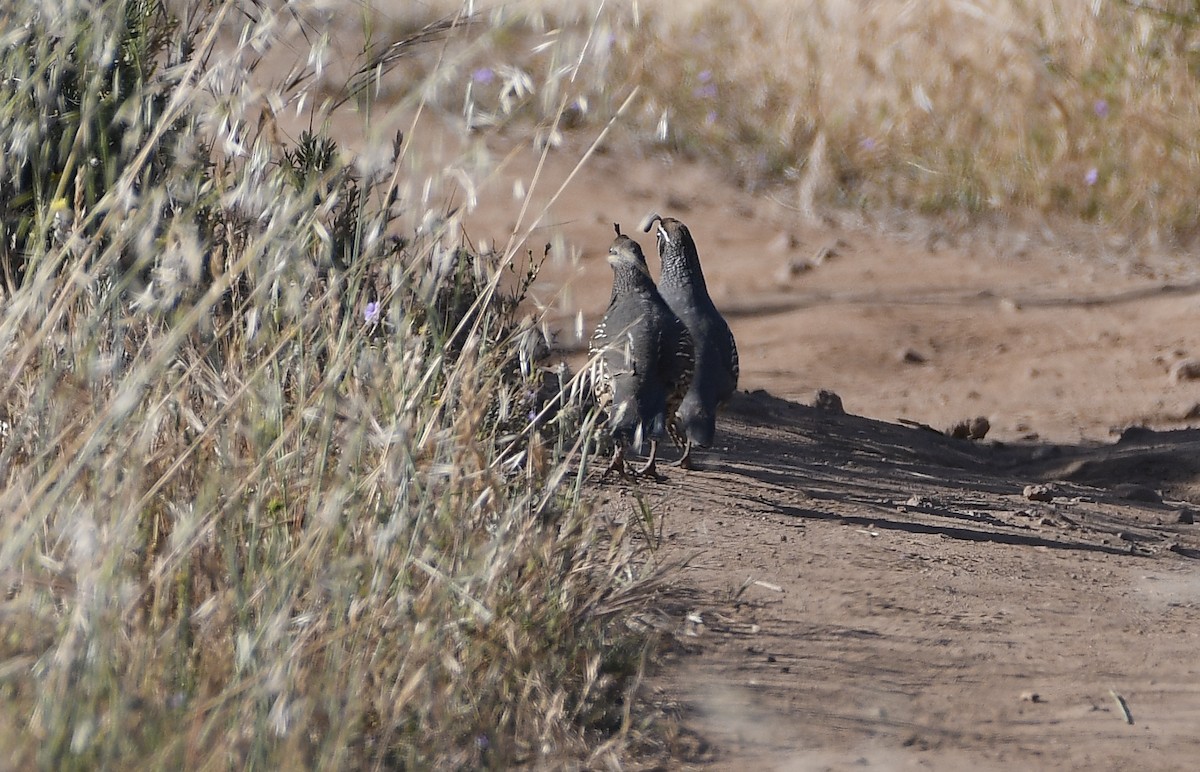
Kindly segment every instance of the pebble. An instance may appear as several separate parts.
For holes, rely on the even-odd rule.
[[[969,419],[965,419],[956,423],[944,432],[949,436],[956,439],[963,439],[980,440],[985,437],[990,429],[990,421],[985,417],[980,416],[967,420]]]
[[[1193,358],[1188,358],[1177,361],[1170,369],[1169,376],[1171,383],[1178,383],[1182,381],[1193,380],[1200,378],[1200,360]]]
[[[845,415],[844,407],[840,396],[831,391],[822,389],[817,392],[814,401],[814,408],[839,415]]]
[[[814,267],[812,263],[806,259],[794,258],[786,261],[780,269],[777,275],[777,279],[781,282],[786,282],[804,273],[811,271]]]
[[[1058,492],[1053,486],[1042,484],[1032,484],[1025,486],[1022,495],[1027,499],[1032,501],[1047,502],[1053,501]]]

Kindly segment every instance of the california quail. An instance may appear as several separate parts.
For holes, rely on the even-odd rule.
[[[664,218],[654,214],[644,227],[647,232],[657,223],[657,245],[663,268],[658,286],[660,293],[671,309],[685,324],[694,342],[694,375],[676,415],[678,424],[671,426],[683,436],[674,436],[685,448],[679,464],[688,469],[692,444],[709,448],[715,435],[717,408],[732,396],[738,386],[739,364],[736,343],[728,325],[713,303],[708,293],[695,243],[687,227],[675,218]]]
[[[658,439],[664,434],[667,421],[686,394],[693,366],[692,341],[684,324],[672,312],[656,288],[640,246],[616,227],[617,235],[610,249],[608,259],[614,274],[610,303],[591,340],[590,351],[598,369],[595,385],[598,402],[608,405],[608,427],[616,446],[613,459],[605,474],[615,469],[625,474],[624,455],[626,446],[632,444],[640,451],[643,440],[650,439],[651,448],[648,460],[638,474],[654,475]]]

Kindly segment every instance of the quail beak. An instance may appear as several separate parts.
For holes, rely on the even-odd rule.
[[[665,243],[670,244],[671,240],[667,233],[663,227],[660,222],[657,227],[658,235]]]

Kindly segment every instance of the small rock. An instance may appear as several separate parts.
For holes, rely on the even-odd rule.
[[[1187,524],[1189,525],[1194,524],[1194,516],[1192,511],[1188,510],[1180,510],[1178,514],[1177,522],[1181,524]]]
[[[798,258],[793,258],[786,261],[777,273],[777,279],[781,282],[785,283],[804,273],[811,271],[815,266],[807,260]]]
[[[1136,425],[1131,425],[1121,429],[1117,442],[1120,444],[1134,442],[1142,442],[1153,438],[1154,432],[1153,430],[1144,426]]]
[[[911,348],[907,348],[899,352],[898,357],[901,362],[907,364],[923,364],[928,360],[925,356],[919,352]]]
[[[979,440],[984,438],[990,429],[990,421],[985,417],[979,416],[971,419],[959,421],[944,432],[952,438],[959,439],[964,439]]]
[[[831,391],[822,389],[817,392],[814,402],[814,407],[817,409],[844,416],[845,412],[841,398],[835,393]]]
[[[1200,359],[1190,358],[1186,358],[1178,361],[1170,368],[1169,375],[1171,383],[1178,383],[1182,381],[1200,379]]]
[[[954,439],[967,439],[969,435],[969,422],[965,419],[954,424],[945,431],[946,435]]]
[[[916,510],[929,510],[933,508],[935,503],[932,499],[916,494],[912,494],[902,505],[904,508]]]
[[[1040,703],[1044,702],[1043,698],[1038,693],[1030,691],[1021,692],[1020,700],[1025,702]]]
[[[1022,494],[1027,500],[1042,502],[1049,502],[1053,500],[1058,492],[1054,486],[1043,484],[1032,484],[1025,486]]]
[[[819,266],[828,260],[838,257],[840,253],[838,249],[845,246],[845,242],[839,239],[834,242],[823,246],[816,251],[810,261],[814,266]]]
[[[1008,313],[1014,313],[1021,310],[1021,307],[1018,301],[1010,298],[1001,298],[998,303],[1001,310]]]

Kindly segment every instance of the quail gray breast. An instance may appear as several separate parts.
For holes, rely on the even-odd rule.
[[[644,228],[648,231],[656,226],[657,245],[662,267],[658,290],[673,312],[684,322],[694,343],[694,373],[688,390],[674,416],[673,436],[685,448],[680,464],[689,467],[691,446],[709,447],[715,438],[717,409],[736,392],[739,374],[739,364],[736,343],[728,324],[709,296],[696,245],[686,225],[676,219],[653,215]]]
[[[693,344],[686,326],[671,310],[655,286],[640,246],[632,238],[620,233],[619,226],[607,258],[613,271],[613,286],[609,305],[591,340],[590,349],[596,369],[594,384],[598,402],[608,408],[607,426],[616,447],[613,460],[605,474],[615,469],[625,473],[624,452],[630,444],[640,452],[643,442],[649,439],[651,447],[648,461],[638,473],[654,475],[658,440],[665,432],[668,419],[676,410],[687,392],[694,364]]]

